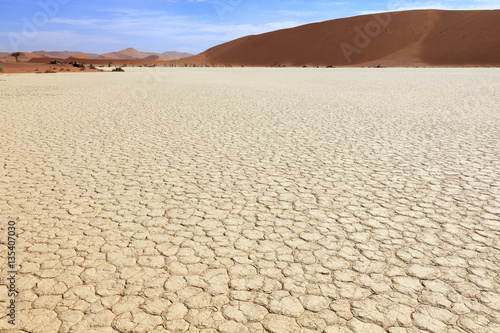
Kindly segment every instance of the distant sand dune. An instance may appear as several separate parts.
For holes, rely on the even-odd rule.
[[[81,61],[90,60],[95,60],[102,61],[102,64],[117,61],[122,64],[124,64],[123,60],[129,60],[133,61],[138,60],[153,60],[160,61],[175,60],[192,56],[192,54],[173,51],[169,51],[161,53],[142,52],[132,48],[128,48],[117,52],[106,53],[101,55],[93,53],[89,53],[69,51],[35,51],[31,53],[26,52],[22,52],[18,59],[21,61],[28,61],[40,63],[48,63],[55,60],[60,61],[68,60],[73,61],[77,60]],[[11,52],[0,52],[0,61],[16,61],[15,57],[11,56]]]
[[[93,59],[89,57],[84,55],[74,55],[72,56],[67,58],[67,60],[86,60]]]

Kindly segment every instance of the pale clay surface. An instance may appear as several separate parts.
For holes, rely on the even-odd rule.
[[[18,225],[17,324],[13,330],[4,316],[0,323],[1,332],[318,332],[463,333],[500,332],[500,73],[499,69],[186,69],[141,70],[128,68],[129,73],[107,73],[0,76],[1,105],[0,120],[0,216],[2,235],[0,262],[2,282],[6,281],[6,224],[12,218]],[[2,317],[6,312],[6,286],[0,286]]]

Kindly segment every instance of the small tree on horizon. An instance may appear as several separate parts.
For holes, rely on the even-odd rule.
[[[19,62],[19,56],[22,54],[19,52],[14,52],[10,55],[13,56],[16,58],[16,62]]]

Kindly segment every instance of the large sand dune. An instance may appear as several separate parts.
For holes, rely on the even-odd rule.
[[[1,277],[7,278],[7,220],[17,223],[17,325],[14,330],[2,315],[0,332],[263,332],[347,332],[353,333],[442,332],[500,332],[500,162],[500,69],[277,69],[254,68],[156,69],[127,68],[125,73],[31,74],[1,76],[2,108],[0,115],[0,232],[5,237],[0,246]],[[1,313],[7,313],[7,287],[0,286]]]
[[[198,64],[261,66],[374,66],[378,65],[393,66],[500,66],[500,10],[484,11],[461,11],[415,10],[409,11],[360,16],[311,24],[238,39],[212,48],[197,56],[179,61]]]

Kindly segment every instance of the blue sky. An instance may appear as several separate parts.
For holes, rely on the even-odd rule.
[[[258,34],[278,29],[287,28],[309,23],[382,11],[432,8],[437,9],[500,9],[500,0],[484,0],[454,1],[445,0],[427,1],[354,1],[343,0],[331,1],[315,0],[309,1],[267,0],[117,0],[0,0],[0,51],[7,51],[64,50],[102,53],[116,51],[129,47],[148,52],[180,51],[198,54],[210,47],[250,34]]]

